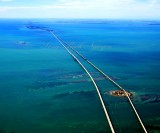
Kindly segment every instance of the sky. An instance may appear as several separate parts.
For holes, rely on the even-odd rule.
[[[156,19],[160,20],[160,0],[0,0],[0,18],[87,18],[118,19]]]

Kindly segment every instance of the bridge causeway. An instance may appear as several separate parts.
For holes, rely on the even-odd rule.
[[[106,117],[112,133],[115,133],[115,130],[111,121],[108,111],[106,107],[103,99],[98,86],[97,85],[94,79],[91,75],[87,69],[80,61],[71,51],[75,52],[75,54],[76,54],[80,57],[96,70],[103,75],[106,79],[110,81],[117,87],[121,90],[123,90],[132,108],[132,109],[134,112],[144,132],[147,133],[147,131],[137,111],[131,99],[128,95],[127,91],[123,88],[116,82],[111,78],[95,65],[90,61],[82,55],[76,50],[72,47],[57,36],[53,31],[49,31],[55,38],[66,50],[74,59],[84,70],[88,75],[93,83],[95,87],[100,100]]]

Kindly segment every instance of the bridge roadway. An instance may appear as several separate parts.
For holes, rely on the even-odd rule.
[[[127,104],[122,105],[120,106],[124,106],[126,110],[128,110],[130,113],[127,112],[126,114],[130,122],[127,124],[131,124],[133,125],[128,125],[128,130],[131,129],[133,133],[134,132],[140,132],[145,131],[143,132],[147,133],[147,131],[136,109],[132,101],[126,92],[126,90],[124,89],[117,83],[91,62],[82,55],[72,47],[68,44],[66,43],[58,37],[51,31],[50,31],[51,33],[56,39],[67,51],[78,63],[85,71],[88,74],[96,89],[102,105],[104,111],[108,122],[112,133],[116,132],[115,131],[115,129],[120,132],[120,131],[124,133],[128,131],[123,131],[127,129],[127,128],[121,128],[122,124],[122,120],[124,123],[127,119],[126,116],[119,119],[121,115],[122,114],[117,111],[118,110],[118,106],[115,105],[117,104],[114,104],[115,99],[120,99],[121,102],[121,99],[119,98],[111,98],[103,94],[103,91],[105,91],[105,89],[103,89],[105,85],[107,85],[111,86],[109,88],[115,88],[115,87],[120,89],[123,90],[130,105],[131,105],[130,107],[126,106]],[[96,80],[99,76],[100,75],[107,79],[105,82],[101,76],[100,80],[101,79],[104,81],[96,81]],[[136,120],[135,120],[133,112],[134,112],[137,118]],[[110,113],[107,112],[111,112],[112,116],[108,114]],[[113,84],[111,85],[109,85],[111,84],[107,81],[109,81]],[[138,126],[137,122],[141,123]],[[111,105],[106,107],[107,106],[109,103]],[[139,128],[134,128],[134,126],[137,127]],[[104,98],[106,100],[103,100],[103,96]],[[140,125],[141,127],[143,129],[140,129]],[[113,118],[114,124],[112,121]],[[86,65],[89,64],[90,66]],[[104,88],[109,87],[107,86]],[[113,87],[112,85],[113,85],[115,86]],[[109,110],[109,111],[107,110],[108,108]],[[123,114],[125,112],[124,110]],[[108,100],[111,99],[113,100]],[[132,129],[133,126],[133,131]],[[100,87],[100,91],[99,89]],[[116,101],[115,103],[117,103]],[[76,54],[73,54],[74,53]]]

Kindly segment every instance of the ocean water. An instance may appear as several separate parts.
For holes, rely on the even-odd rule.
[[[83,70],[49,32],[43,29],[48,29],[53,30],[58,37],[69,44],[111,77],[125,89],[134,93],[132,100],[146,128],[149,133],[160,133],[160,84],[159,80],[160,70],[160,21],[149,21],[95,20],[66,20],[48,19],[44,20],[40,19],[1,19],[0,22],[0,133],[90,133],[88,132],[97,133],[111,132],[103,111],[101,104],[95,89],[87,74]],[[94,69],[76,55],[93,76],[100,90],[111,118],[114,127],[117,133],[139,133],[143,131],[126,98],[113,97],[109,95],[109,91],[118,89],[113,84],[106,80]],[[27,26],[35,26],[30,28]]]

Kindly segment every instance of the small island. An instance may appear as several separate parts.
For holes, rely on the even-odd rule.
[[[16,44],[21,45],[27,45],[27,42],[23,41],[17,41]]]
[[[109,94],[113,96],[124,97],[126,96],[125,92],[122,90],[112,90],[114,91],[110,91]],[[129,92],[127,92],[127,93],[129,97],[133,96],[133,93]]]

